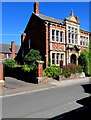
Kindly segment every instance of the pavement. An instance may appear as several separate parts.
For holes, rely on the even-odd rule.
[[[27,83],[23,81],[15,79],[16,78],[6,77],[5,78],[5,86],[2,88],[0,88],[1,89],[0,96],[5,97],[9,96],[13,96],[21,94],[29,93],[38,91],[45,90],[57,87],[61,87],[71,85],[73,84],[86,83],[86,82],[89,83],[91,79],[91,77],[87,77],[83,78],[66,80],[60,81],[54,80],[56,79],[48,78],[48,79],[46,83],[39,84]]]

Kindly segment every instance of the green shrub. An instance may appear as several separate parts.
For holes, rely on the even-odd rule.
[[[65,77],[70,77],[71,73],[71,69],[67,66],[65,66],[64,65],[63,70],[62,72]]]
[[[12,59],[6,59],[4,63],[4,66],[7,67],[13,67],[11,68],[16,67],[18,66],[18,65],[16,61]]]
[[[71,74],[80,73],[83,71],[83,67],[79,65],[79,66],[74,64],[70,64],[68,65],[63,67],[63,75],[66,77],[70,77]]]
[[[60,67],[56,66],[50,66],[46,67],[46,68],[44,72],[44,75],[51,78],[56,78],[63,73],[60,72]]]
[[[89,51],[83,51],[80,55],[78,59],[78,61],[79,65],[83,66],[83,70],[87,76],[89,73]]]
[[[40,52],[37,50],[31,49],[29,53],[24,57],[24,63],[30,65],[33,63],[36,63],[37,60],[41,60],[43,58],[40,56]]]
[[[30,65],[25,64],[27,65],[22,65],[22,70],[25,72],[30,72],[32,70],[38,69],[37,68],[36,64],[33,63],[34,64]]]
[[[78,65],[77,68],[76,72],[77,70],[77,73],[79,73],[83,72],[83,66]]]

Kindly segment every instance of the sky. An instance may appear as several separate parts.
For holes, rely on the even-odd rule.
[[[24,31],[28,22],[29,18],[30,18],[33,11],[33,6],[34,2],[3,2],[2,5],[2,14],[1,13],[0,15],[2,15],[2,29],[2,33],[0,31],[0,44],[1,42],[4,43],[9,44],[12,42],[10,41],[15,41],[16,46],[21,44],[21,35]],[[89,31],[89,2],[39,2],[39,10],[40,14],[43,14],[52,17],[57,18],[61,20],[64,20],[65,18],[70,16],[71,9],[72,11],[73,9],[75,16],[79,17],[80,26],[81,28],[86,30]],[[1,39],[1,37],[2,38],[2,42]],[[2,37],[1,36],[2,34]]]

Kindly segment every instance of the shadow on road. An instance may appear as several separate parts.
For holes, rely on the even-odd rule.
[[[84,106],[79,108],[66,113],[62,114],[59,115],[49,119],[47,120],[91,120],[91,96],[75,101],[79,104]],[[91,84],[90,83],[88,84],[81,85],[83,88],[85,93],[91,93]]]

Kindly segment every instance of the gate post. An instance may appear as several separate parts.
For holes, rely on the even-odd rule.
[[[3,64],[0,64],[0,87],[3,87],[5,85],[5,81],[3,80],[5,80],[4,73],[4,69]]]
[[[43,77],[43,65],[44,61],[37,61],[38,70],[37,73],[38,73],[37,76],[37,82],[38,84],[46,82],[47,78],[46,80],[46,77]]]

